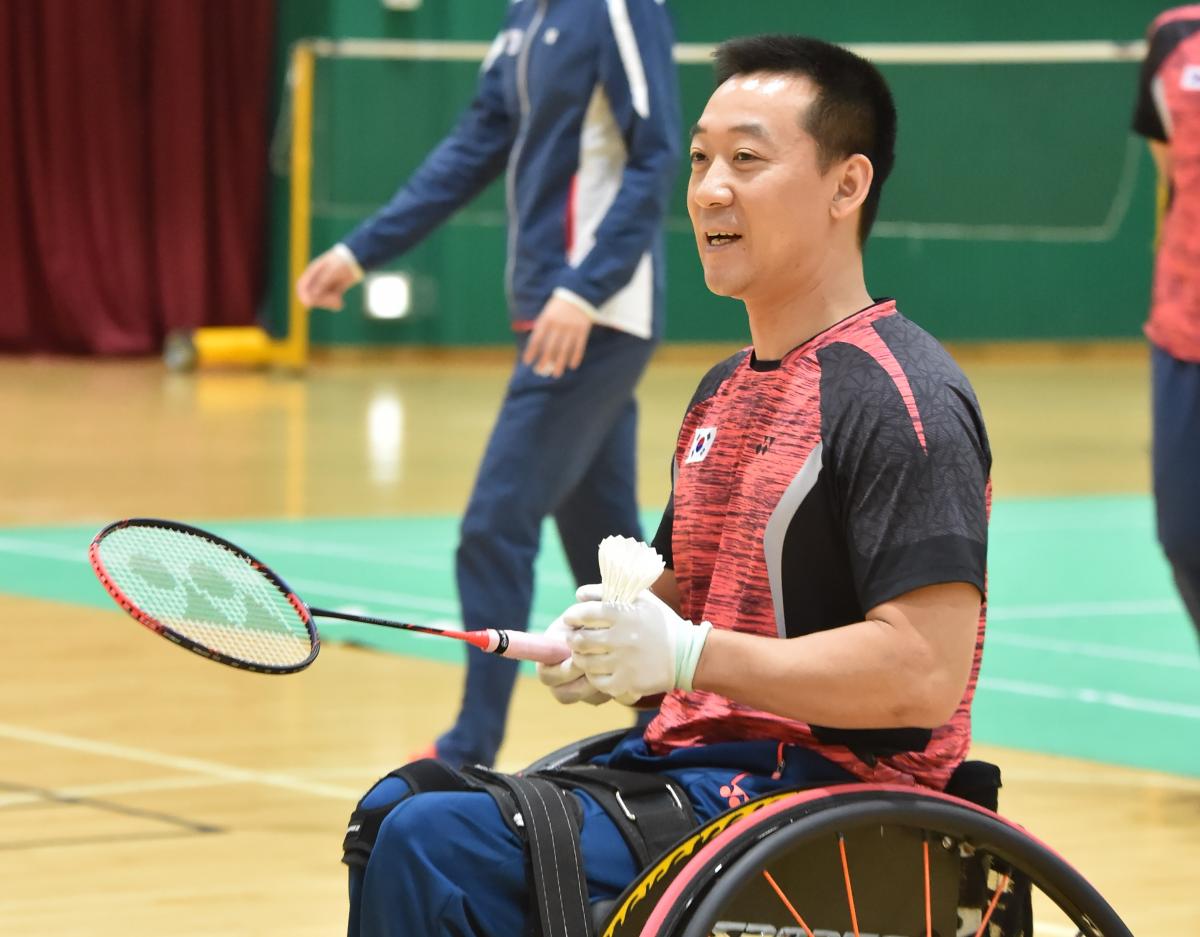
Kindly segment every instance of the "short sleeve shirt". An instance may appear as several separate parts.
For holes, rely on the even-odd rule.
[[[703,380],[681,425],[673,467],[672,498],[654,542],[678,580],[685,617],[721,628],[787,639],[862,621],[871,608],[922,586],[950,582],[970,582],[984,595],[991,456],[979,408],[970,384],[942,346],[885,301],[862,310],[772,363],[758,362],[747,348],[716,367]],[[981,611],[974,664],[963,700],[950,722],[938,728],[839,729],[801,723],[703,691],[670,693],[645,735],[653,751],[739,739],[769,739],[814,749],[863,779],[942,786],[965,755],[970,735],[970,706],[978,675],[985,616]]]
[[[1200,362],[1200,3],[1166,11],[1150,25],[1147,56],[1142,66],[1132,128],[1144,137],[1169,144],[1171,157],[1170,200],[1162,224],[1159,249],[1156,257],[1151,309],[1146,331],[1149,340],[1180,360]]]

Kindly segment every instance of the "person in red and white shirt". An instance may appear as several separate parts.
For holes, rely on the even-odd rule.
[[[1145,331],[1151,345],[1153,397],[1153,472],[1159,539],[1170,563],[1181,596],[1200,637],[1200,3],[1166,10],[1149,27],[1147,56],[1142,66],[1132,128],[1148,140],[1166,197],[1155,264],[1151,309]]]
[[[550,629],[573,649],[570,658],[538,671],[560,701],[662,700],[659,716],[595,763],[653,776],[648,785],[673,795],[654,821],[620,803],[626,821],[704,823],[746,799],[804,784],[872,779],[941,789],[968,749],[970,708],[982,648],[990,453],[975,394],[943,348],[887,300],[873,300],[865,287],[862,252],[893,157],[896,117],[888,86],[874,66],[845,49],[802,36],[762,36],[733,39],[717,48],[717,87],[692,133],[688,205],[708,287],[745,303],[753,344],[708,373],[687,411],[673,464],[673,495],[655,542],[669,563],[658,582],[626,606],[603,603],[597,585],[588,583]],[[570,853],[554,834],[541,835],[526,805],[518,811],[531,851],[489,793],[465,785],[415,786],[413,765],[381,780],[360,802],[348,831],[352,935],[453,934],[502,937],[556,925],[553,933],[586,933],[565,906],[614,899],[632,882],[643,863],[617,815],[581,786],[540,801],[569,828]],[[362,835],[369,817],[379,824],[370,845]],[[555,874],[530,881],[533,863]]]
[[[853,778],[942,788],[969,748],[971,704],[982,654],[991,455],[980,411],[970,384],[943,347],[886,299],[873,299],[866,289],[862,251],[892,159],[894,114],[883,78],[848,52],[803,38],[770,36],[730,41],[718,49],[717,88],[692,133],[689,209],[708,287],[744,302],[753,344],[710,370],[693,397],[677,440],[671,499],[653,544],[668,562],[663,576],[629,608],[602,603],[595,587],[585,587],[554,628],[574,651],[568,663],[539,670],[561,700],[666,696],[643,739],[624,741],[609,764],[660,769],[734,762],[730,746],[803,754],[810,771],[831,764]],[[739,785],[759,784],[748,757]],[[692,776],[689,795],[704,801],[703,785]]]

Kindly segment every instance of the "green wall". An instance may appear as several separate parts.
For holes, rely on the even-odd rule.
[[[1144,147],[1126,131],[1135,87],[1137,64],[884,66],[901,112],[898,162],[884,194],[879,224],[867,252],[868,285],[876,295],[897,295],[905,311],[945,340],[1135,337],[1147,303],[1151,255],[1153,171]],[[478,67],[473,63],[322,60],[318,66],[314,124],[313,251],[334,242],[383,201],[447,129],[470,97]],[[679,42],[715,42],[734,34],[792,30],[844,42],[1004,41],[1138,38],[1160,5],[1136,1],[989,4],[923,1],[828,4],[766,0],[730,5],[698,0],[673,0]],[[508,340],[502,285],[504,212],[500,187],[495,185],[424,243],[392,265],[412,272],[416,288],[414,316],[402,322],[372,322],[361,315],[361,291],[354,291],[341,315],[313,315],[314,343],[479,344]],[[416,12],[389,12],[374,0],[283,0],[279,13],[279,61],[292,41],[302,36],[490,40],[503,14],[504,0],[427,0]],[[682,170],[668,221],[669,340],[740,341],[746,333],[741,305],[706,293],[684,211]],[[270,322],[281,323],[286,293],[287,179],[277,174],[273,187]],[[698,115],[712,85],[708,66],[686,65],[679,70],[685,121]]]

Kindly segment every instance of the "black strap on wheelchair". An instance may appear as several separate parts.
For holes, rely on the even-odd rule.
[[[675,781],[663,775],[621,770],[595,766],[575,766],[537,772],[533,777],[545,778],[567,787],[581,789],[593,797],[611,818],[642,868],[646,867],[666,849],[699,825],[685,791]]]
[[[343,845],[343,861],[349,866],[366,867],[384,818],[402,801],[413,794],[430,791],[481,791],[493,797],[507,825],[527,844],[541,937],[593,937],[594,930],[580,848],[581,804],[569,791],[576,788],[590,794],[612,819],[642,868],[648,866],[660,853],[698,825],[691,804],[681,786],[665,776],[590,766],[553,769],[520,778],[477,767],[464,768],[461,773],[436,760],[424,760],[401,767],[387,775],[405,780],[410,789],[401,799],[366,809],[361,800],[352,815]]]
[[[443,763],[430,758],[408,764],[389,773],[386,778],[396,777],[406,781],[412,791],[403,797],[376,807],[364,808],[361,800],[352,813],[343,843],[343,862],[350,866],[365,867],[377,837],[382,822],[395,806],[413,793],[429,791],[464,791],[474,789],[467,779]]]
[[[488,772],[488,778],[478,769],[472,769],[471,774],[490,786],[495,785],[505,788],[516,801],[522,826],[527,837],[534,889],[534,898],[541,927],[541,937],[591,937],[594,933],[580,847],[580,824],[576,814],[579,807],[572,795],[548,779],[539,777],[526,778]]]

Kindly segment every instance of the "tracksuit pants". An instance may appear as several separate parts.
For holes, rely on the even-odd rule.
[[[520,361],[529,335],[518,335],[517,361],[481,464],[462,524],[456,558],[456,575],[464,628],[527,629],[532,601],[534,564],[545,516],[553,516],[576,583],[599,582],[597,547],[608,534],[641,538],[635,489],[637,412],[634,391],[656,344],[609,328],[593,328],[581,366],[557,379],[540,377]],[[436,741],[439,757],[452,764],[493,764],[504,735],[505,722],[517,672],[517,662],[471,651],[459,715],[454,726]],[[563,595],[564,609],[574,597]]]

